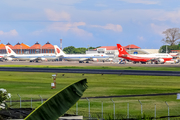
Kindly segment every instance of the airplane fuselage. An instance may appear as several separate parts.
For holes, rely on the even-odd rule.
[[[121,54],[123,55],[119,55],[119,57],[129,60],[137,62],[145,62],[152,61],[158,59],[163,59],[164,62],[169,61],[172,59],[172,56],[168,54],[146,54],[138,55],[140,54],[136,55],[124,54],[126,55]]]

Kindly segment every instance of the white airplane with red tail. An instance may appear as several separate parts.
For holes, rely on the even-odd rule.
[[[129,60],[134,62],[132,63],[138,63],[140,62],[144,64],[147,62],[151,62],[149,61],[156,63],[156,64],[160,63],[161,64],[166,62],[167,61],[171,61],[172,57],[171,55],[164,53],[165,54],[161,54],[157,53],[159,54],[155,54],[139,55],[131,55],[128,53],[126,51],[120,44],[117,44],[117,46],[119,53],[118,57],[123,58]]]

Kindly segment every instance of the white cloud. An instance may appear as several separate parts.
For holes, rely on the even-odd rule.
[[[66,12],[63,11],[58,13],[59,12],[56,12],[50,9],[46,9],[45,12],[49,20],[54,21],[70,21],[70,15]]]
[[[178,11],[171,11],[169,12],[165,11],[157,17],[156,16],[155,20],[164,21],[170,20],[171,22],[176,23],[180,23],[180,10],[176,10]]]
[[[87,24],[84,22],[75,22],[71,23],[57,22],[59,23],[54,23],[49,26],[48,27],[48,31],[52,31],[52,30],[64,32],[72,32],[76,35],[79,36],[83,36],[92,37],[93,36],[92,33],[90,33],[82,29],[78,28],[80,26],[84,26]]]
[[[156,0],[157,1],[149,0],[121,0],[119,1],[124,1],[130,3],[135,3],[148,4],[158,4],[160,3]]]
[[[18,32],[14,29],[15,30],[11,30],[8,32],[0,31],[0,35],[9,36],[18,36]]]
[[[138,36],[138,38],[140,41],[144,41],[145,40],[143,36]]]
[[[152,29],[155,33],[160,35],[163,36],[162,32],[166,30],[168,27],[169,29],[169,27],[165,25],[161,26],[156,25],[153,23],[151,23],[151,27]]]
[[[107,5],[103,4],[95,4],[95,6],[100,7],[107,7]]]
[[[104,26],[97,25],[93,25],[90,27],[94,27],[101,28],[111,30],[117,32],[122,32],[122,26],[117,24],[118,25],[111,24],[107,24]]]
[[[32,32],[32,35],[39,35],[45,31],[43,30],[40,30]]]

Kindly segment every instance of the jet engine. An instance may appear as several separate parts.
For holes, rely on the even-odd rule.
[[[98,62],[98,59],[97,58],[93,58],[94,63],[95,62]]]
[[[45,58],[41,58],[42,61],[47,61],[47,59]]]
[[[162,64],[163,62],[164,64],[164,59],[158,59],[158,63]]]
[[[6,60],[11,61],[14,59],[10,57],[7,57]]]

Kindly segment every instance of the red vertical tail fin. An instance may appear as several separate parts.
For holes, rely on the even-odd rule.
[[[119,52],[119,56],[128,54],[124,48],[119,44],[117,44],[117,47]]]

